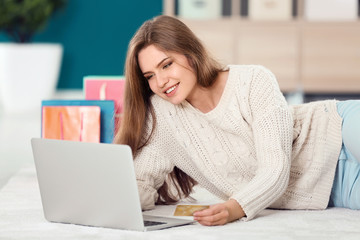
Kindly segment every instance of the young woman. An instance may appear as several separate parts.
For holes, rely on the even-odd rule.
[[[142,206],[144,210],[153,208],[156,203],[173,203],[182,198],[189,196],[194,185],[198,184],[225,201],[194,214],[194,219],[204,225],[221,225],[239,219],[250,220],[265,208],[292,209],[325,209],[329,205],[360,209],[360,183],[358,179],[360,154],[356,136],[360,136],[360,103],[356,101],[340,102],[333,100],[316,102],[289,107],[279,88],[274,75],[262,66],[234,65],[223,67],[211,58],[197,37],[180,21],[170,16],[160,16],[144,23],[133,37],[129,45],[125,68],[126,82],[124,114],[115,142],[130,145],[134,155],[136,172]]]

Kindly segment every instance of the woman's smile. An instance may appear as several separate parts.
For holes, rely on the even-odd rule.
[[[165,91],[165,94],[169,97],[173,96],[175,94],[178,87],[180,83],[177,83],[177,84],[169,88]]]

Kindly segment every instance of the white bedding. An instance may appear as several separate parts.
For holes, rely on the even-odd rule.
[[[198,224],[184,226],[151,232],[138,232],[64,224],[50,223],[44,219],[42,209],[40,196],[34,167],[31,166],[23,169],[9,181],[7,185],[0,191],[0,239],[62,239],[102,239],[106,240],[117,239],[152,239],[156,240],[167,239],[175,240],[206,239],[222,239],[226,240],[239,239],[320,239],[360,239],[360,212],[346,209],[333,208],[322,211],[299,211],[265,210],[256,218],[250,222],[237,221],[224,226],[210,227],[205,227]],[[198,189],[195,195],[199,203],[216,202],[215,198],[202,189]],[[149,213],[156,215],[172,216],[175,206],[160,206]]]

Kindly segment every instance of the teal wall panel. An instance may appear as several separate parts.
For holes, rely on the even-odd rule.
[[[64,48],[64,52],[61,71],[58,86],[59,89],[81,89],[83,76],[88,75],[123,75],[125,59],[128,43],[132,36],[138,28],[144,21],[162,13],[162,0],[95,0],[69,0],[67,6],[62,12],[58,12],[51,20],[45,30],[34,37],[34,42],[52,42],[61,43]],[[8,41],[5,35],[1,33],[0,41]]]

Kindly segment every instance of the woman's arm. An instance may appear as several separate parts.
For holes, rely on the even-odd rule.
[[[154,208],[159,196],[157,190],[163,185],[167,178],[169,173],[174,170],[174,164],[167,153],[167,149],[172,149],[170,145],[173,144],[168,130],[164,124],[158,124],[155,128],[147,144],[136,153],[134,164],[138,188],[142,210],[148,210]],[[152,121],[150,117],[145,132],[146,136],[150,134],[152,126]],[[162,122],[158,117],[157,123]]]
[[[142,209],[147,210],[153,209],[158,198],[158,194],[157,190],[163,185],[169,173],[173,170],[174,166],[170,160],[164,156],[155,144],[150,143],[150,144],[142,149],[136,157],[134,163],[140,200]]]
[[[219,225],[227,223],[246,216],[247,220],[251,219],[281,196],[286,189],[288,184],[291,158],[292,138],[292,131],[293,121],[285,99],[280,91],[275,78],[271,72],[261,67],[255,67],[248,82],[247,100],[240,103],[248,105],[250,115],[248,121],[252,128],[256,159],[258,168],[252,180],[244,187],[239,187],[239,191],[235,192],[228,201],[210,207],[209,209],[198,212],[193,216],[202,224],[207,225]],[[247,85],[241,84],[241,88]]]
[[[232,198],[236,200],[241,206],[246,214],[248,220],[252,219],[261,211],[269,206],[281,196],[287,188],[290,174],[293,122],[292,116],[287,103],[279,88],[278,84],[274,75],[268,69],[261,67],[254,68],[251,80],[249,84],[248,99],[248,107],[250,110],[250,124],[252,129],[256,160],[257,160],[257,170],[252,180],[243,188],[233,194]]]

